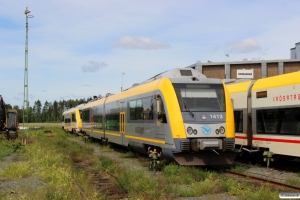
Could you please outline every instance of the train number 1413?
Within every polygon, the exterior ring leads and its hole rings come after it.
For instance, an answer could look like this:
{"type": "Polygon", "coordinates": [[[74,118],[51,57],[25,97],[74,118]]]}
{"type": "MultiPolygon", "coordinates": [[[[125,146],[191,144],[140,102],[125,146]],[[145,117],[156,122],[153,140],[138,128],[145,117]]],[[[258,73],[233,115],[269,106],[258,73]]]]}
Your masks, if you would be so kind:
{"type": "Polygon", "coordinates": [[[211,119],[223,119],[223,115],[221,114],[210,114],[211,119]]]}

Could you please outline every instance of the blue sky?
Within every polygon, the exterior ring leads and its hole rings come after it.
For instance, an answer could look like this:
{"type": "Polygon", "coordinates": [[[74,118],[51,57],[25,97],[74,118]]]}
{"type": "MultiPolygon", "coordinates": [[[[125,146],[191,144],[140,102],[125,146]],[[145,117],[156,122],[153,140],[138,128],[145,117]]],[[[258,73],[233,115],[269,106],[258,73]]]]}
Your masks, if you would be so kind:
{"type": "Polygon", "coordinates": [[[12,1],[0,0],[0,78],[1,82],[0,93],[7,104],[23,106],[25,54],[26,16],[24,12],[27,6],[34,18],[29,19],[29,52],[28,57],[29,79],[29,99],[31,107],[38,98],[44,105],[44,101],[66,100],[120,92],[122,84],[122,72],[124,72],[123,79],[123,88],[129,88],[135,83],[141,82],[161,72],[174,68],[185,67],[200,61],[205,63],[209,60],[215,62],[224,62],[228,53],[227,61],[258,60],[290,59],[290,51],[300,39],[300,1],[261,1],[257,0],[249,1],[228,0],[224,1],[170,0],[161,1],[155,0],[148,1],[138,0],[87,0],[83,1],[75,0],[70,1],[62,0],[41,1],[37,0],[16,0],[12,1]]]}

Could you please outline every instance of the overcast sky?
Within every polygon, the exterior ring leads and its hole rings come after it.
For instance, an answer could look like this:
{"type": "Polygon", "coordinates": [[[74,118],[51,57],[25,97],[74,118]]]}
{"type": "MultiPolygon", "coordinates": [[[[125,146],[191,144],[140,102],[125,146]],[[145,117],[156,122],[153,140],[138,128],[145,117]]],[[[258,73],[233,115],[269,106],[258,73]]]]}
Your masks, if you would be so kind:
{"type": "Polygon", "coordinates": [[[224,62],[228,53],[227,61],[259,60],[290,59],[290,48],[295,47],[295,43],[300,42],[300,1],[256,0],[248,1],[228,0],[224,1],[210,0],[205,1],[195,0],[153,0],[149,1],[137,0],[69,0],[53,0],[49,1],[33,0],[0,0],[0,93],[7,104],[23,106],[25,55],[26,17],[24,10],[28,7],[34,17],[29,19],[29,30],[28,34],[29,42],[28,62],[29,74],[29,99],[31,107],[39,98],[43,105],[45,101],[66,100],[120,92],[122,85],[122,75],[123,71],[123,88],[129,88],[135,83],[141,82],[161,72],[174,68],[186,67],[200,61],[205,63],[209,60],[215,62],[224,62]]]}

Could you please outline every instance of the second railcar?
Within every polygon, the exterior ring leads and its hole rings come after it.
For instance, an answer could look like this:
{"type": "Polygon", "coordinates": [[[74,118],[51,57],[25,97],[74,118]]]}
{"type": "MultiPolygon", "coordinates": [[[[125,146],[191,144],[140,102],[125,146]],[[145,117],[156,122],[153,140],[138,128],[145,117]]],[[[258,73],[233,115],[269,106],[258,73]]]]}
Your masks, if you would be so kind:
{"type": "Polygon", "coordinates": [[[278,157],[285,156],[300,157],[300,79],[299,81],[300,72],[296,72],[260,79],[256,81],[252,80],[236,83],[230,83],[226,85],[234,103],[235,129],[236,149],[240,152],[246,151],[251,153],[269,151],[278,157]]]}
{"type": "Polygon", "coordinates": [[[83,108],[84,104],[82,104],[63,112],[62,117],[62,130],[63,128],[66,132],[77,133],[77,134],[81,132],[82,131],[82,127],[81,112],[83,108]]]}
{"type": "Polygon", "coordinates": [[[149,149],[154,150],[163,155],[166,160],[174,160],[181,165],[209,165],[230,164],[235,160],[234,145],[234,123],[232,103],[229,95],[223,83],[220,79],[213,79],[207,78],[196,70],[183,68],[177,68],[158,75],[140,84],[114,95],[108,95],[104,98],[87,103],[84,107],[82,113],[83,131],[91,137],[101,139],[113,143],[128,147],[138,152],[147,154],[149,149]]]}

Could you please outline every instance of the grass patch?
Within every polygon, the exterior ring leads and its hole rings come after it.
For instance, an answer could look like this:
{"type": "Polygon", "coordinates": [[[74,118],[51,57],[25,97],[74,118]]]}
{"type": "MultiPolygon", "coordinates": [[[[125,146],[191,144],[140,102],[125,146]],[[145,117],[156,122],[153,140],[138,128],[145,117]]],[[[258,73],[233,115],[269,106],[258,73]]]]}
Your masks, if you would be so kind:
{"type": "Polygon", "coordinates": [[[285,183],[289,184],[290,185],[296,186],[300,186],[300,182],[299,178],[290,177],[292,178],[287,178],[285,179],[285,183]]]}
{"type": "Polygon", "coordinates": [[[127,151],[129,152],[126,152],[122,154],[120,154],[120,157],[123,158],[137,158],[138,157],[137,153],[131,151],[127,151]]]}
{"type": "MultiPolygon", "coordinates": [[[[105,156],[101,156],[100,158],[100,162],[99,163],[100,167],[104,168],[110,172],[112,173],[116,173],[118,163],[117,165],[116,161],[114,161],[111,159],[105,156]]],[[[100,169],[101,171],[101,168],[100,169]]]]}
{"type": "MultiPolygon", "coordinates": [[[[24,187],[18,187],[18,193],[15,194],[17,199],[82,199],[78,190],[74,185],[72,181],[73,177],[76,177],[76,181],[85,191],[85,193],[89,195],[89,199],[99,199],[95,188],[91,184],[90,178],[86,176],[85,172],[76,170],[75,171],[72,167],[73,160],[78,161],[83,161],[88,160],[88,162],[92,163],[93,149],[89,147],[66,140],[69,136],[62,132],[58,126],[50,129],[56,135],[53,137],[47,137],[47,135],[43,133],[43,130],[28,130],[28,143],[23,149],[23,153],[26,161],[10,163],[4,170],[0,170],[0,174],[2,181],[17,180],[27,177],[37,177],[37,180],[43,183],[39,185],[33,190],[28,190],[24,187]]],[[[15,143],[14,147],[11,145],[9,152],[20,152],[19,144],[15,143]]],[[[0,193],[1,199],[10,199],[10,193],[4,193],[0,193]]],[[[26,133],[24,130],[23,133],[20,137],[25,137],[26,133]]],[[[7,144],[8,140],[4,142],[7,144]]]]}
{"type": "Polygon", "coordinates": [[[0,150],[1,148],[0,155],[0,161],[3,161],[4,157],[5,157],[17,152],[18,153],[23,151],[24,149],[21,144],[20,140],[7,140],[5,137],[1,136],[0,139],[0,150]]]}
{"type": "MultiPolygon", "coordinates": [[[[278,199],[278,191],[272,191],[266,187],[257,187],[231,179],[227,179],[221,176],[223,174],[217,170],[212,171],[198,167],[180,166],[176,164],[163,165],[161,171],[152,172],[138,166],[134,169],[124,167],[123,163],[119,163],[111,157],[102,154],[111,155],[118,152],[108,145],[99,145],[99,141],[93,140],[88,144],[81,142],[74,141],[75,136],[62,131],[60,126],[56,127],[46,127],[42,130],[36,130],[20,131],[20,138],[27,136],[28,142],[25,147],[16,141],[0,140],[0,147],[2,147],[0,154],[0,159],[15,152],[18,154],[17,159],[22,161],[10,163],[7,168],[0,170],[0,175],[1,181],[16,181],[21,183],[31,177],[35,177],[39,184],[33,189],[29,189],[23,185],[19,187],[20,189],[13,198],[20,199],[82,199],[77,189],[72,182],[72,179],[76,179],[76,181],[87,195],[89,199],[103,199],[108,198],[108,193],[99,194],[96,187],[91,184],[92,180],[92,176],[86,171],[93,172],[95,171],[104,174],[103,167],[120,178],[116,181],[116,185],[120,188],[128,192],[129,199],[172,199],[179,197],[199,197],[204,194],[225,193],[238,199],[278,199]],[[84,168],[75,169],[73,165],[75,163],[80,165],[84,164],[84,168]],[[53,133],[53,137],[48,137],[44,130],[49,130],[53,133]],[[94,155],[94,148],[97,148],[101,156],[94,155]]],[[[136,158],[137,154],[129,151],[128,152],[119,154],[121,158],[136,158]]],[[[139,155],[137,160],[141,161],[141,166],[145,165],[149,166],[151,159],[146,157],[142,159],[139,155]]],[[[12,194],[3,192],[0,188],[0,199],[12,199],[12,194]]],[[[243,168],[237,165],[232,169],[233,171],[242,172],[243,168]]]]}
{"type": "Polygon", "coordinates": [[[139,198],[146,197],[150,197],[155,199],[159,199],[159,198],[163,193],[162,188],[158,187],[161,186],[157,180],[153,179],[149,173],[147,171],[143,170],[135,169],[137,170],[125,170],[121,173],[117,182],[117,186],[128,192],[133,197],[139,198]]]}
{"type": "Polygon", "coordinates": [[[238,166],[231,168],[231,171],[239,173],[243,173],[247,170],[243,167],[241,166],[238,166]]]}

